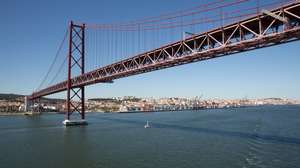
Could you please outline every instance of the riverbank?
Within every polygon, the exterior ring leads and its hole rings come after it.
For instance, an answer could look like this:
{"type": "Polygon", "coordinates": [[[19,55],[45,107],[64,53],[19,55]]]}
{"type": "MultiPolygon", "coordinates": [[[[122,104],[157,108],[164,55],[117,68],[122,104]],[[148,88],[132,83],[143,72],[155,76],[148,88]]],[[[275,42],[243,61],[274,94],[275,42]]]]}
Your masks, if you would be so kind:
{"type": "Polygon", "coordinates": [[[23,112],[15,112],[17,113],[12,112],[4,113],[5,112],[0,112],[0,116],[18,116],[25,115],[25,113],[23,112]]]}

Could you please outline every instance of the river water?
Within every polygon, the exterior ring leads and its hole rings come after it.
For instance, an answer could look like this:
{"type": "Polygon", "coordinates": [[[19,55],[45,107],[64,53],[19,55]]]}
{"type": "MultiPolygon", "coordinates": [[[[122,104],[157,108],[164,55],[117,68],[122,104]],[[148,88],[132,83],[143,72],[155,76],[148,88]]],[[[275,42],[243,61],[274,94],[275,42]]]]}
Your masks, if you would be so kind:
{"type": "Polygon", "coordinates": [[[87,118],[89,122],[88,126],[64,128],[61,123],[64,117],[60,114],[44,114],[36,117],[16,116],[0,116],[0,168],[7,168],[21,167],[26,168],[62,168],[66,167],[73,168],[120,168],[209,168],[293,168],[300,167],[300,106],[265,106],[263,107],[254,107],[227,109],[217,109],[181,112],[134,113],[130,114],[114,114],[88,113],[87,118]],[[152,128],[145,130],[144,125],[148,119],[152,128]]]}

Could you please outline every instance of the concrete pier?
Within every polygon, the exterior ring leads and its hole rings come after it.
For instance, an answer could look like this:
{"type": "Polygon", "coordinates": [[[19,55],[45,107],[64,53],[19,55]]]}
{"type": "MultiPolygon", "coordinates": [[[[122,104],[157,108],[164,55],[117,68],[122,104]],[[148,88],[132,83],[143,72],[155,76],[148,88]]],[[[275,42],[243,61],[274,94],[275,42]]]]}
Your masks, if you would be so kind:
{"type": "Polygon", "coordinates": [[[84,125],[88,125],[88,122],[85,120],[64,120],[63,123],[65,126],[75,126],[84,125]]]}
{"type": "Polygon", "coordinates": [[[24,111],[25,111],[24,115],[32,116],[36,115],[40,115],[42,113],[39,111],[39,107],[37,104],[37,107],[34,107],[34,105],[33,101],[28,98],[28,96],[25,96],[24,101],[24,111]]]}
{"type": "Polygon", "coordinates": [[[28,100],[28,96],[25,96],[24,101],[25,101],[24,104],[25,105],[24,110],[26,112],[28,112],[31,104],[29,98],[28,100]]]}

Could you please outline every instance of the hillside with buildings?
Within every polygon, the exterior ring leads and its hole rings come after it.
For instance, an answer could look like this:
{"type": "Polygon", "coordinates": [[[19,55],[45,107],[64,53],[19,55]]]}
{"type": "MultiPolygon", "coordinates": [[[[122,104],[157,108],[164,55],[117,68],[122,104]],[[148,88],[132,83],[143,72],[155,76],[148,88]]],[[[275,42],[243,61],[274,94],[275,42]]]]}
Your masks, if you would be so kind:
{"type": "MultiPolygon", "coordinates": [[[[20,113],[24,112],[24,105],[25,97],[24,95],[12,94],[0,94],[0,113],[20,113]]],[[[63,109],[63,105],[65,101],[66,100],[60,99],[42,98],[38,100],[40,107],[41,108],[45,111],[59,111],[63,109]]]]}
{"type": "MultiPolygon", "coordinates": [[[[172,98],[139,98],[131,96],[124,96],[126,97],[106,98],[95,98],[86,100],[86,106],[87,112],[141,112],[164,111],[169,111],[192,110],[204,109],[217,108],[232,108],[252,106],[273,105],[300,105],[300,100],[277,98],[248,99],[201,99],[200,97],[188,98],[170,97],[172,98]]],[[[24,95],[10,94],[0,94],[0,113],[4,114],[11,113],[20,113],[24,112],[24,95]]],[[[52,112],[61,112],[66,111],[64,99],[59,99],[41,98],[37,103],[37,101],[33,103],[33,106],[41,111],[52,112]]]]}

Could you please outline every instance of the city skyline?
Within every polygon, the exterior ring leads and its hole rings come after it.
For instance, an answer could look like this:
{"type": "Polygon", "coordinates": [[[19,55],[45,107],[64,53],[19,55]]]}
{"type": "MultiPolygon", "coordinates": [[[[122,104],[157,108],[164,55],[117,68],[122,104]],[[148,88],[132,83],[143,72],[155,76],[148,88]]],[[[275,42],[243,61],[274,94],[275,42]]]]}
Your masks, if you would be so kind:
{"type": "MultiPolygon", "coordinates": [[[[129,95],[141,97],[193,97],[202,95],[206,98],[241,98],[246,97],[253,98],[276,97],[300,99],[300,80],[298,77],[300,74],[300,59],[297,55],[297,50],[299,50],[299,41],[287,44],[246,52],[207,61],[190,64],[126,78],[117,80],[112,84],[99,84],[87,87],[86,94],[88,98],[99,97],[115,97],[129,95]]],[[[1,7],[1,22],[4,23],[3,29],[0,33],[1,37],[0,44],[3,48],[0,52],[1,57],[0,68],[1,84],[0,93],[7,93],[30,94],[40,81],[53,58],[54,52],[57,48],[57,44],[63,35],[69,20],[73,19],[79,21],[106,23],[117,22],[121,20],[119,16],[126,12],[128,20],[143,18],[148,16],[157,15],[150,12],[151,8],[162,2],[156,1],[151,1],[150,6],[140,7],[137,9],[145,12],[141,16],[134,16],[140,11],[130,11],[126,10],[126,6],[131,5],[139,6],[139,3],[131,3],[127,4],[121,1],[123,8],[119,7],[113,11],[105,10],[118,1],[107,2],[105,8],[100,2],[81,5],[83,4],[72,5],[70,10],[65,11],[68,2],[62,2],[61,7],[55,10],[55,15],[51,11],[58,6],[58,1],[41,3],[32,1],[27,4],[23,2],[15,3],[6,0],[1,7]],[[33,12],[27,16],[21,14],[29,10],[33,12]],[[82,13],[75,13],[76,9],[80,9],[84,9],[82,13]],[[109,15],[111,20],[108,20],[104,15],[109,15]]],[[[174,1],[174,5],[168,9],[162,5],[157,11],[160,14],[177,9],[188,8],[193,6],[195,2],[190,4],[178,1],[174,1]]],[[[65,93],[60,93],[54,97],[65,97],[65,93]]]]}

